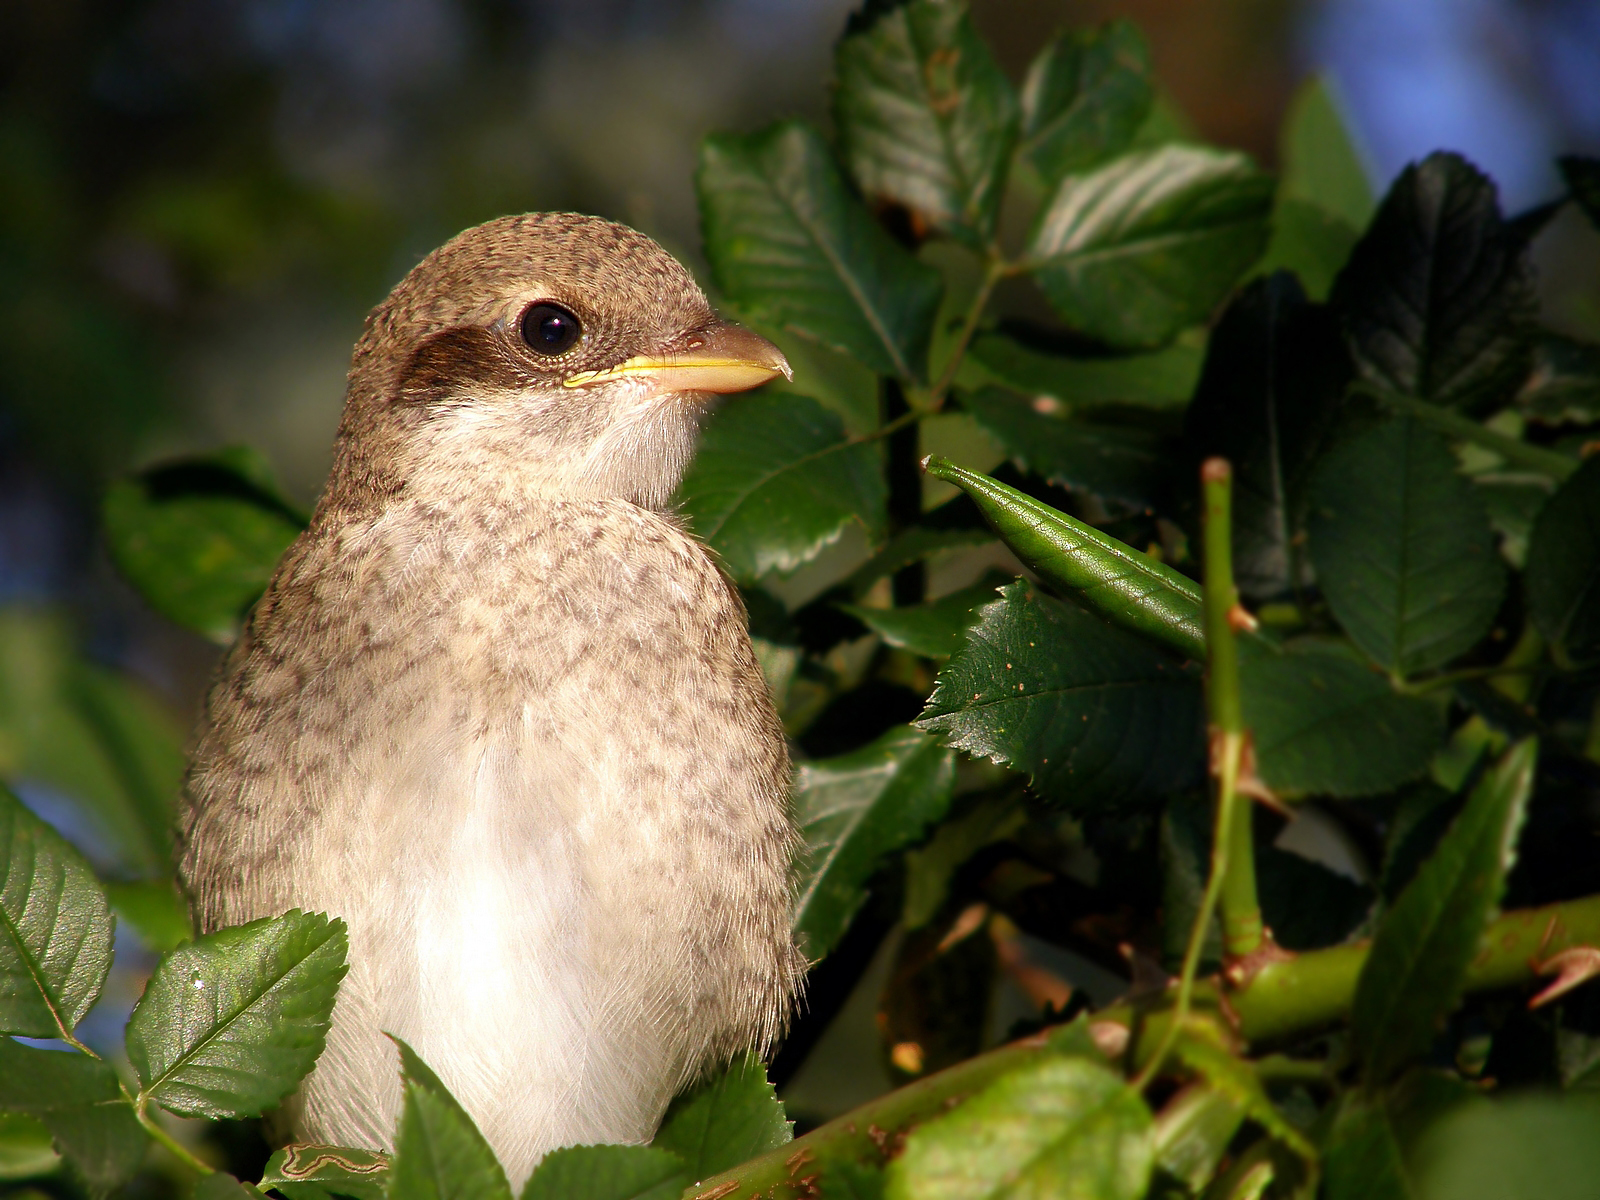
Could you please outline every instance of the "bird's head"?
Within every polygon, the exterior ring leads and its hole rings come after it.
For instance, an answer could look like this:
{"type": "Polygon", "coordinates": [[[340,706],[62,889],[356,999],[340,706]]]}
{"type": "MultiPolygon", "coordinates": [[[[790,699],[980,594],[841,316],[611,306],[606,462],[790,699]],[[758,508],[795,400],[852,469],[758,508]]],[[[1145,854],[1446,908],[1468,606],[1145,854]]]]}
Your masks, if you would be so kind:
{"type": "Polygon", "coordinates": [[[421,261],[370,316],[355,352],[329,492],[331,504],[372,503],[408,491],[440,500],[617,497],[654,508],[666,504],[692,456],[699,416],[714,395],[745,390],[791,372],[782,354],[768,340],[718,318],[688,272],[652,240],[624,226],[576,214],[533,214],[499,219],[468,230],[421,261]]]}

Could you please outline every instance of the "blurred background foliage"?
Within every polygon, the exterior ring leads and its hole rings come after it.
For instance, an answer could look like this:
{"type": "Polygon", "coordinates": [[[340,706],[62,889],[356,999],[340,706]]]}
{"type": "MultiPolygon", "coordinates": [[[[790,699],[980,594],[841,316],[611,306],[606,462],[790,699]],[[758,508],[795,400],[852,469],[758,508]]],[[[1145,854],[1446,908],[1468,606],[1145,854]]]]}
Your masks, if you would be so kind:
{"type": "MultiPolygon", "coordinates": [[[[96,510],[109,483],[128,469],[179,454],[244,443],[260,449],[292,506],[309,506],[325,472],[350,347],[367,311],[420,256],[463,227],[507,211],[571,208],[623,220],[656,237],[705,277],[693,188],[697,142],[710,129],[748,131],[779,115],[827,121],[824,76],[851,0],[342,0],[0,0],[0,776],[94,859],[124,920],[118,977],[101,1005],[110,1042],[155,950],[179,937],[182,918],[165,876],[165,808],[182,767],[181,747],[218,648],[155,615],[116,577],[98,540],[96,510]]],[[[1278,130],[1300,82],[1324,72],[1341,97],[1378,191],[1408,161],[1439,147],[1461,151],[1497,178],[1508,213],[1531,208],[1559,191],[1552,156],[1600,150],[1600,4],[1577,0],[975,0],[972,17],[1013,80],[1055,29],[1129,16],[1146,33],[1166,109],[1207,141],[1245,150],[1270,169],[1279,162],[1278,130]]],[[[1600,339],[1600,238],[1569,205],[1537,244],[1542,313],[1555,330],[1600,339]]],[[[798,1111],[826,1117],[890,1085],[876,1065],[869,988],[864,1009],[832,1031],[829,1060],[864,1064],[865,1076],[796,1079],[798,1111]]],[[[1020,287],[997,296],[1003,316],[1040,316],[1037,294],[1020,287]]],[[[1013,812],[974,813],[1004,832],[1013,812]]],[[[996,1011],[997,1034],[1027,1010],[996,1011]]],[[[924,428],[925,449],[938,451],[936,421],[924,428]]]]}

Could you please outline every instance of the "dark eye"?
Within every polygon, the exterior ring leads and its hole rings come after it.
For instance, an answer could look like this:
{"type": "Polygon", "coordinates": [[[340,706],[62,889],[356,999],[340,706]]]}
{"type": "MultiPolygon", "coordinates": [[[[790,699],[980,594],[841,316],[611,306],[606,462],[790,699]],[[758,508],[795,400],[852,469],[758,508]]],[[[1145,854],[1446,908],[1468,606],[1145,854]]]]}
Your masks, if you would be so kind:
{"type": "Polygon", "coordinates": [[[572,347],[581,337],[581,327],[575,315],[561,306],[541,301],[529,307],[524,313],[521,323],[521,335],[526,344],[539,354],[550,356],[560,355],[572,347]]]}

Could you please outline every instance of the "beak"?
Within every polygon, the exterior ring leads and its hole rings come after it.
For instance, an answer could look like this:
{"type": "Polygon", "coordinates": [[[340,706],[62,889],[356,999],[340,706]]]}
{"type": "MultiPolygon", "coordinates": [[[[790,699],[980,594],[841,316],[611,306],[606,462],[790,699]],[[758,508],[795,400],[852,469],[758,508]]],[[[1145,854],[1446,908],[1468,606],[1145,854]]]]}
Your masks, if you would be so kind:
{"type": "Polygon", "coordinates": [[[683,351],[669,354],[636,356],[607,370],[580,373],[566,378],[563,386],[575,388],[622,378],[643,376],[659,381],[661,392],[735,393],[760,386],[780,375],[792,380],[793,373],[783,354],[771,342],[737,325],[719,324],[689,337],[683,351]]]}

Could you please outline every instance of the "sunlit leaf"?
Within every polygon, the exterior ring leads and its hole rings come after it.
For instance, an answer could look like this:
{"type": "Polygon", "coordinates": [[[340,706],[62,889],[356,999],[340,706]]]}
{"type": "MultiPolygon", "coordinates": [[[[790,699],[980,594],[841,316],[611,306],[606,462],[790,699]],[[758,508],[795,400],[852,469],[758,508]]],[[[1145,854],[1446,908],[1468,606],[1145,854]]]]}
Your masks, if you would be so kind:
{"type": "Polygon", "coordinates": [[[389,1156],[376,1151],[329,1145],[292,1143],[272,1153],[264,1167],[259,1184],[261,1190],[275,1190],[291,1200],[320,1200],[329,1193],[361,1200],[382,1200],[388,1182],[389,1156]]]}
{"type": "Polygon", "coordinates": [[[1066,174],[1092,167],[1128,147],[1149,113],[1153,97],[1148,50],[1136,26],[1120,19],[1099,28],[1062,31],[1041,51],[1030,66],[1022,92],[1023,140],[1020,149],[1047,182],[1054,183],[1066,174]]]}
{"type": "Polygon", "coordinates": [[[521,1200],[676,1200],[696,1181],[689,1175],[686,1163],[676,1154],[650,1146],[614,1145],[573,1146],[549,1152],[540,1162],[521,1194],[521,1200]]]}
{"type": "Polygon", "coordinates": [[[978,610],[994,598],[996,587],[1011,577],[996,574],[982,582],[921,604],[895,608],[881,608],[858,605],[839,605],[842,609],[882,636],[886,643],[930,657],[947,657],[960,649],[966,630],[977,617],[978,610]]]}
{"type": "Polygon", "coordinates": [[[395,1038],[401,1054],[404,1100],[386,1194],[387,1200],[512,1200],[509,1183],[493,1152],[470,1117],[442,1083],[407,1044],[395,1038]]]}

